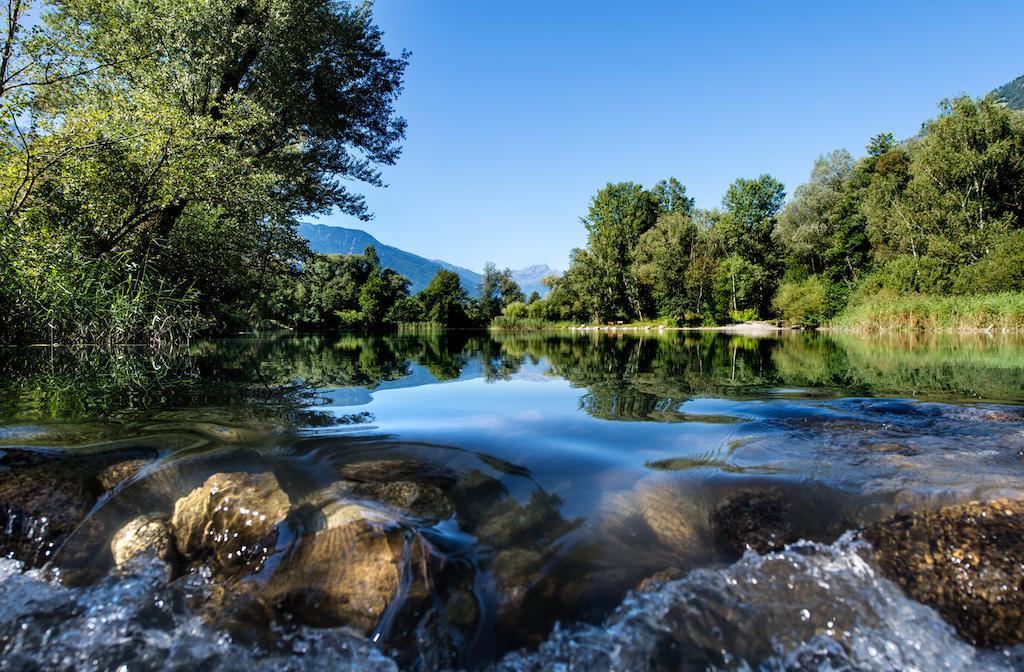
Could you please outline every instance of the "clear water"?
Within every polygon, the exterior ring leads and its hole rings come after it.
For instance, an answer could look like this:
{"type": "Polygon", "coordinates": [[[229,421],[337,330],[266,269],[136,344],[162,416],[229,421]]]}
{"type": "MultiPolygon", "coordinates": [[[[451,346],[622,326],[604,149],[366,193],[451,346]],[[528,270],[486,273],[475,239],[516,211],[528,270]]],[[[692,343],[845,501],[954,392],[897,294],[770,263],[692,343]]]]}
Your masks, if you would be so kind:
{"type": "MultiPolygon", "coordinates": [[[[975,651],[934,613],[876,574],[864,545],[845,532],[896,512],[996,496],[1024,497],[1024,340],[1001,335],[873,337],[803,333],[761,338],[704,334],[448,334],[376,336],[282,336],[215,341],[164,353],[131,348],[115,354],[36,348],[0,352],[0,477],[44,482],[48,474],[79,474],[125,459],[145,460],[145,469],[110,490],[82,494],[77,482],[60,486],[83,510],[56,542],[51,532],[63,521],[4,517],[3,545],[12,559],[0,566],[0,669],[155,669],[172,666],[218,669],[374,669],[496,666],[501,669],[1011,669],[1021,664],[1020,651],[975,651]],[[400,595],[366,634],[326,624],[295,606],[260,616],[219,604],[208,571],[195,567],[170,579],[160,563],[140,561],[115,571],[108,548],[115,530],[143,510],[164,512],[214,472],[272,472],[294,504],[326,490],[356,464],[383,459],[411,460],[445,475],[450,506],[440,513],[390,508],[388,516],[430,556],[424,576],[407,570],[400,595]],[[746,554],[723,529],[722,506],[748,494],[767,497],[782,542],[808,541],[769,555],[746,554]],[[653,574],[679,578],[643,584],[653,574]]],[[[289,570],[289,559],[310,532],[300,521],[279,538],[257,583],[289,570]]],[[[23,482],[7,487],[0,478],[0,499],[32,491],[23,482]]]]}

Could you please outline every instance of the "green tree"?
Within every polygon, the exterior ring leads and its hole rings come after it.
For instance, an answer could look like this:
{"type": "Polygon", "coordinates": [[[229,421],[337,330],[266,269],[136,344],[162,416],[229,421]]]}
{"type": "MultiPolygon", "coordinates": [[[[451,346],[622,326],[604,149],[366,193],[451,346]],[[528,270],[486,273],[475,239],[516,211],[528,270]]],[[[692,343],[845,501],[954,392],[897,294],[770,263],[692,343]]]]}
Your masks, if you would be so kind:
{"type": "Polygon", "coordinates": [[[486,262],[481,283],[480,293],[477,304],[479,313],[478,320],[481,324],[489,324],[492,319],[502,314],[504,309],[511,303],[524,302],[525,298],[521,289],[514,279],[510,269],[498,270],[493,262],[486,262]]]}
{"type": "Polygon", "coordinates": [[[587,217],[582,220],[588,233],[587,266],[585,273],[590,290],[596,290],[594,312],[599,318],[608,317],[645,318],[639,288],[631,272],[635,248],[641,236],[654,225],[661,207],[658,197],[638,184],[624,182],[616,184],[609,184],[592,199],[587,217]]]}
{"type": "MultiPolygon", "coordinates": [[[[783,270],[781,251],[774,235],[778,213],[785,200],[784,185],[768,175],[762,175],[754,179],[739,178],[728,189],[723,199],[724,213],[717,225],[720,239],[724,249],[729,250],[744,261],[742,272],[738,271],[739,266],[734,262],[729,262],[731,271],[725,274],[732,279],[739,277],[756,279],[756,285],[750,289],[751,296],[746,300],[757,313],[764,315],[769,311],[771,299],[783,270]]],[[[733,304],[737,296],[733,291],[733,304]]]]}
{"type": "Polygon", "coordinates": [[[466,326],[468,322],[467,307],[468,297],[462,285],[459,277],[456,273],[442,269],[438,271],[427,287],[417,297],[423,307],[425,320],[447,326],[466,326]]]}

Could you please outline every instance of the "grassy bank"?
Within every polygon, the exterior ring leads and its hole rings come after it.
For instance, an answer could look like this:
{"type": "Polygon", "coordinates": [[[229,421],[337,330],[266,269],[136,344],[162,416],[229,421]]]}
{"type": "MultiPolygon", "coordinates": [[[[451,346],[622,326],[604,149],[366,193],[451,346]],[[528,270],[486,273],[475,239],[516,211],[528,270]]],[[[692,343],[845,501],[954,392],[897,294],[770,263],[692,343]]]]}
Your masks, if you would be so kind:
{"type": "Polygon", "coordinates": [[[965,330],[1024,330],[1024,291],[986,294],[953,296],[918,295],[904,296],[883,295],[853,303],[833,322],[832,326],[842,329],[850,329],[882,331],[921,330],[950,331],[965,330]]]}

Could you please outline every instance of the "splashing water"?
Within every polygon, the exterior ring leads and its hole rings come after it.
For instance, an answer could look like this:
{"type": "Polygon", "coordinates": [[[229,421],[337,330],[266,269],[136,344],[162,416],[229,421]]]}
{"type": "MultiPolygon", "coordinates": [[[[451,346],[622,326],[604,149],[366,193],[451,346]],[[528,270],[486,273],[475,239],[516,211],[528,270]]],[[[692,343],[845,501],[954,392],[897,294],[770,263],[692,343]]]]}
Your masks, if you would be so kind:
{"type": "Polygon", "coordinates": [[[865,557],[871,552],[867,545],[848,534],[831,546],[800,541],[781,552],[760,556],[750,553],[729,568],[696,570],[683,579],[658,585],[648,592],[632,592],[602,628],[590,626],[556,630],[537,652],[510,654],[494,668],[506,672],[553,670],[650,670],[729,669],[794,670],[1016,670],[1024,661],[1024,647],[998,652],[980,651],[957,638],[952,628],[929,608],[907,599],[895,585],[877,575],[865,557]]]}
{"type": "MultiPolygon", "coordinates": [[[[980,651],[957,638],[952,628],[932,610],[905,597],[895,585],[877,575],[869,561],[870,548],[848,534],[831,546],[800,541],[781,552],[760,556],[750,553],[729,568],[696,570],[683,579],[655,584],[646,591],[631,593],[604,625],[557,628],[536,652],[512,652],[491,668],[497,672],[714,669],[761,670],[1015,670],[1024,664],[1024,647],[1000,651],[980,651]]],[[[212,670],[398,670],[396,663],[365,640],[343,629],[279,628],[250,645],[205,624],[189,607],[211,588],[201,573],[167,583],[166,567],[157,561],[136,561],[85,589],[67,588],[46,580],[38,571],[24,572],[15,561],[0,559],[0,669],[111,670],[183,669],[199,667],[212,670]]]]}

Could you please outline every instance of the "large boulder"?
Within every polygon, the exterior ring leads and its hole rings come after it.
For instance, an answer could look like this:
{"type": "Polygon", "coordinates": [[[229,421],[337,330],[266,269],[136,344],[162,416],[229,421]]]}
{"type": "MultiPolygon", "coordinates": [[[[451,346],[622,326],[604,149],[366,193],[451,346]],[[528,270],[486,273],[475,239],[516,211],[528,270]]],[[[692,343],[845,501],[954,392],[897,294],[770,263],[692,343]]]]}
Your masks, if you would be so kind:
{"type": "Polygon", "coordinates": [[[111,541],[110,547],[115,563],[119,567],[138,556],[149,555],[161,560],[168,560],[171,551],[172,543],[170,529],[167,523],[162,517],[151,515],[143,515],[130,520],[116,532],[111,541]]]}
{"type": "Polygon", "coordinates": [[[273,473],[256,473],[236,472],[213,474],[199,487],[175,503],[170,523],[178,552],[190,561],[205,561],[216,571],[257,571],[274,547],[278,531],[277,526],[289,514],[290,502],[273,473]]]}
{"type": "Polygon", "coordinates": [[[988,503],[975,503],[945,507],[937,510],[898,515],[867,527],[864,534],[874,547],[876,560],[885,575],[903,587],[911,597],[936,609],[966,639],[977,645],[988,647],[1013,645],[1024,642],[1024,501],[998,500],[988,503]]]}

